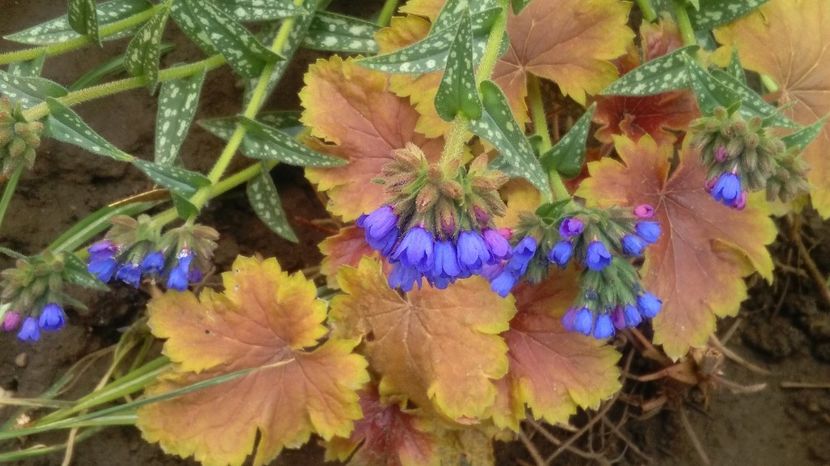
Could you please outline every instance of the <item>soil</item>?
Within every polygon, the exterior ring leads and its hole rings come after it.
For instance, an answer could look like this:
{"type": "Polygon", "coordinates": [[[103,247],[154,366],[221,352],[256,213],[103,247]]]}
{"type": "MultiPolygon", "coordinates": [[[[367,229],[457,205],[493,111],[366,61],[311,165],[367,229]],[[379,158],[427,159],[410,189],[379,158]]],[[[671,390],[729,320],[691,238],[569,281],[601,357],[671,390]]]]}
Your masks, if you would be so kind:
{"type": "MultiPolygon", "coordinates": [[[[744,385],[767,383],[766,389],[750,394],[732,394],[725,387],[711,391],[704,401],[696,390],[682,392],[690,424],[713,465],[830,465],[830,390],[781,388],[780,381],[830,382],[830,309],[804,274],[793,247],[784,239],[774,249],[779,262],[788,264],[787,272],[779,272],[773,285],[756,283],[741,311],[739,327],[727,345],[746,359],[769,370],[772,375],[759,375],[729,361],[724,366],[725,378],[744,385]]],[[[35,169],[26,174],[11,205],[0,239],[4,245],[28,254],[38,252],[67,227],[104,204],[151,188],[146,178],[128,166],[90,154],[72,146],[46,141],[39,151],[35,169]]],[[[22,344],[10,335],[0,336],[0,388],[20,397],[35,397],[49,387],[66,369],[82,357],[117,341],[121,330],[142,314],[147,295],[118,285],[109,295],[81,291],[75,295],[89,306],[89,311],[69,310],[70,326],[35,345],[22,344]]],[[[218,270],[225,270],[237,254],[276,256],[285,269],[296,270],[316,265],[321,258],[316,244],[329,233],[314,220],[326,219],[326,212],[300,170],[281,166],[273,173],[285,208],[301,241],[298,245],[282,240],[267,229],[248,207],[243,189],[234,190],[209,205],[202,222],[216,227],[222,233],[215,260],[218,270]]],[[[76,110],[92,127],[117,146],[142,158],[152,158],[155,101],[142,89],[78,106],[76,110]]],[[[675,409],[667,408],[644,420],[628,420],[623,431],[655,464],[676,465],[700,464],[699,457],[675,409]]],[[[74,465],[181,465],[194,463],[165,455],[157,446],[145,443],[134,428],[115,426],[76,446],[74,465]]],[[[226,68],[208,74],[197,118],[225,116],[240,112],[241,84],[226,68]]],[[[66,3],[52,0],[0,0],[0,36],[62,14],[66,3]]],[[[125,41],[109,42],[103,48],[48,59],[43,76],[64,83],[72,82],[89,68],[124,51],[125,41]]],[[[195,126],[182,151],[186,166],[205,172],[222,148],[222,142],[195,126]]],[[[295,109],[304,68],[319,55],[302,51],[276,94],[267,102],[266,109],[295,109]]],[[[822,272],[830,274],[830,230],[813,216],[806,216],[805,237],[822,272]]],[[[177,47],[162,60],[165,66],[199,59],[202,55],[175,30],[165,38],[177,47]]],[[[298,451],[286,451],[273,465],[323,465],[321,449],[313,444],[298,451]]],[[[496,445],[499,464],[533,463],[522,445],[516,442],[496,445]]],[[[354,13],[378,11],[381,1],[351,2],[334,2],[334,8],[354,13]]],[[[85,379],[66,396],[81,395],[96,384],[102,368],[92,368],[85,379]]],[[[62,453],[21,463],[27,465],[60,465],[62,453]]],[[[559,457],[566,465],[591,463],[572,455],[559,457]]],[[[646,460],[629,452],[622,457],[624,463],[641,464],[646,460]]],[[[0,53],[20,47],[9,42],[0,41],[0,53]]],[[[11,408],[0,408],[0,421],[10,416],[11,408]]],[[[2,444],[2,451],[31,445],[2,444]]],[[[733,318],[721,322],[722,332],[732,325],[733,318]]],[[[665,386],[653,383],[654,394],[665,386]]],[[[3,257],[0,269],[11,264],[3,257]]],[[[238,159],[233,171],[246,163],[238,159]]]]}

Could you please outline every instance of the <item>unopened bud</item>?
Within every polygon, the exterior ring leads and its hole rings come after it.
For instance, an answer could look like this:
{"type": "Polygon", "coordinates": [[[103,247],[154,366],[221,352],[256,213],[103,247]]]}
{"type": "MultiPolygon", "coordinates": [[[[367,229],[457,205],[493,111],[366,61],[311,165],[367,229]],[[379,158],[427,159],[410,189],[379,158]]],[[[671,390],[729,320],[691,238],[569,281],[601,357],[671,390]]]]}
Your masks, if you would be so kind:
{"type": "Polygon", "coordinates": [[[416,197],[415,205],[417,213],[424,213],[434,206],[439,197],[438,191],[433,184],[427,184],[421,188],[416,197]]]}

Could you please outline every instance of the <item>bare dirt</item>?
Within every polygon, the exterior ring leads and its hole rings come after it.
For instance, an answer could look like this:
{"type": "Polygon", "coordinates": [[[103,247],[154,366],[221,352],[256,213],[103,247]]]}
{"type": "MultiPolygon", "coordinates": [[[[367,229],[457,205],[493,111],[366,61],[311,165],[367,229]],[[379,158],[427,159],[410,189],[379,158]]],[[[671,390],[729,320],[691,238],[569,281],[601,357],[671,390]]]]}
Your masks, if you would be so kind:
{"type": "MultiPolygon", "coordinates": [[[[788,271],[778,273],[774,285],[756,284],[740,313],[741,324],[727,346],[749,360],[769,370],[772,375],[759,375],[728,361],[724,376],[743,385],[767,383],[767,388],[755,394],[733,394],[723,387],[709,394],[707,407],[691,401],[685,403],[690,423],[714,465],[830,465],[830,390],[781,388],[780,381],[830,382],[830,307],[820,299],[787,239],[774,250],[788,271]]],[[[96,157],[72,146],[46,141],[40,149],[35,169],[23,177],[0,236],[1,243],[24,253],[36,253],[73,223],[103,205],[152,187],[138,171],[105,158],[96,157]]],[[[122,329],[143,313],[146,294],[117,285],[113,294],[82,293],[76,296],[89,305],[89,312],[69,311],[70,326],[35,345],[21,344],[11,335],[0,335],[0,388],[21,397],[34,397],[46,390],[68,367],[85,355],[116,342],[122,329]]],[[[328,233],[312,222],[327,217],[314,192],[297,168],[280,167],[273,173],[285,207],[301,240],[299,246],[280,239],[259,222],[248,206],[243,190],[235,190],[209,205],[203,222],[216,227],[222,235],[216,257],[217,268],[224,271],[237,254],[275,255],[288,271],[317,265],[321,257],[316,246],[328,233]]],[[[76,107],[85,120],[106,138],[128,152],[148,159],[152,157],[155,101],[142,89],[76,107]]],[[[135,428],[111,428],[76,446],[74,465],[178,465],[194,463],[165,455],[157,446],[145,443],[135,428]]],[[[658,465],[700,465],[700,460],[675,410],[665,409],[646,420],[628,420],[623,431],[658,465]]],[[[209,74],[197,119],[238,114],[241,91],[240,83],[226,68],[209,74]]],[[[66,3],[52,0],[0,0],[0,36],[62,14],[66,3]]],[[[69,84],[89,68],[123,52],[125,42],[107,43],[102,50],[89,50],[47,60],[44,77],[69,84]]],[[[195,126],[183,149],[186,167],[206,171],[222,148],[222,142],[195,126]]],[[[295,109],[304,68],[318,55],[303,51],[266,109],[295,109]]],[[[804,234],[823,273],[830,273],[830,231],[811,216],[804,234]]],[[[202,55],[174,30],[165,38],[177,48],[163,59],[165,65],[196,60],[202,55]]],[[[316,445],[284,453],[274,465],[322,465],[322,451],[316,445]]],[[[520,443],[497,445],[499,464],[533,463],[520,443]]],[[[380,2],[347,2],[334,2],[335,7],[368,12],[377,11],[380,2]]],[[[101,372],[91,371],[87,380],[71,392],[78,395],[94,386],[101,372]]],[[[55,455],[19,464],[34,465],[60,464],[63,455],[55,455]]],[[[623,463],[640,464],[646,460],[629,452],[622,457],[623,463]]],[[[566,464],[591,463],[570,454],[559,459],[566,464]]],[[[0,40],[0,53],[20,46],[0,40]]],[[[11,408],[0,408],[0,422],[10,415],[11,408]]],[[[1,450],[32,445],[4,443],[1,450]]],[[[731,318],[721,323],[723,332],[732,325],[731,318]]],[[[2,258],[0,269],[11,265],[2,258]]],[[[245,162],[240,160],[232,169],[241,168],[245,162]]]]}

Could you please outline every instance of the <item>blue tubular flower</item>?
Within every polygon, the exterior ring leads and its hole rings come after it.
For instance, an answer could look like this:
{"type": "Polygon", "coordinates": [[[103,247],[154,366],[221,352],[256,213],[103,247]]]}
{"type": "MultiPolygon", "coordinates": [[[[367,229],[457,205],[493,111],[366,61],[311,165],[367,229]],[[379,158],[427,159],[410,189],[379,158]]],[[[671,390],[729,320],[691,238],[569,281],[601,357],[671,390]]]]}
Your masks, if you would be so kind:
{"type": "Polygon", "coordinates": [[[141,276],[141,269],[139,264],[132,263],[128,263],[121,266],[116,273],[116,278],[129,285],[137,289],[140,286],[141,276]]]}
{"type": "Polygon", "coordinates": [[[584,229],[584,225],[583,221],[578,218],[574,217],[570,217],[564,219],[560,224],[559,230],[560,236],[566,239],[570,239],[582,233],[584,229]]]}
{"type": "Polygon", "coordinates": [[[443,278],[454,278],[460,275],[460,269],[457,257],[456,249],[452,242],[448,240],[436,241],[434,248],[434,257],[435,255],[434,267],[432,271],[432,275],[434,279],[443,278]]]}
{"type": "Polygon", "coordinates": [[[388,256],[393,250],[399,235],[399,228],[394,227],[383,237],[377,238],[373,238],[366,234],[366,241],[372,248],[380,252],[384,257],[388,256]]]}
{"type": "Polygon", "coordinates": [[[637,306],[642,315],[647,318],[653,318],[660,313],[662,305],[662,301],[651,293],[646,292],[638,296],[637,301],[637,306]]]}
{"type": "Polygon", "coordinates": [[[101,240],[91,245],[88,249],[90,256],[94,256],[113,257],[117,254],[119,248],[116,244],[109,240],[101,240]]]}
{"type": "Polygon", "coordinates": [[[392,255],[392,259],[397,260],[410,267],[413,267],[422,272],[426,272],[431,271],[434,265],[433,254],[434,240],[433,235],[422,227],[418,226],[408,231],[392,255]]]}
{"type": "Polygon", "coordinates": [[[162,252],[156,251],[145,256],[140,265],[141,272],[144,274],[158,274],[162,272],[164,268],[165,262],[165,258],[162,252]]]}
{"type": "Polygon", "coordinates": [[[610,253],[602,242],[595,240],[588,245],[586,253],[585,263],[588,268],[593,271],[600,271],[606,268],[611,262],[612,258],[610,253]]]}
{"type": "Polygon", "coordinates": [[[491,290],[495,292],[501,297],[505,297],[510,293],[517,282],[517,278],[511,270],[506,268],[490,282],[491,290]]]}
{"type": "Polygon", "coordinates": [[[500,233],[496,230],[488,228],[482,231],[483,237],[488,248],[492,256],[493,260],[497,261],[505,259],[509,257],[511,252],[511,247],[507,239],[500,233]]]}
{"type": "Polygon", "coordinates": [[[34,342],[40,340],[40,330],[38,326],[38,323],[35,318],[31,317],[27,317],[22,324],[21,328],[17,334],[17,338],[22,341],[27,341],[34,342]]]}
{"type": "Polygon", "coordinates": [[[627,234],[622,238],[621,242],[623,251],[626,255],[633,256],[641,256],[647,244],[640,237],[631,234],[627,234]]]}
{"type": "Polygon", "coordinates": [[[615,330],[610,316],[608,313],[604,313],[597,316],[594,326],[593,331],[593,337],[597,339],[607,339],[615,334],[615,330]]]}
{"type": "Polygon", "coordinates": [[[419,289],[421,286],[421,273],[415,268],[409,266],[401,262],[394,263],[393,269],[389,276],[388,281],[390,287],[400,289],[405,292],[408,292],[412,290],[416,282],[417,282],[419,289]]]}
{"type": "Polygon", "coordinates": [[[739,197],[742,191],[740,178],[736,173],[726,172],[721,174],[715,183],[712,189],[711,194],[714,199],[723,204],[731,207],[739,197]]]}
{"type": "Polygon", "coordinates": [[[470,230],[465,230],[460,232],[457,242],[457,255],[459,264],[461,268],[474,274],[480,272],[483,266],[492,261],[492,255],[482,235],[476,231],[470,230]]]}
{"type": "Polygon", "coordinates": [[[573,255],[573,245],[568,241],[563,240],[556,243],[552,249],[549,252],[547,257],[550,262],[556,264],[561,268],[565,268],[573,255]]]}
{"type": "Polygon", "coordinates": [[[383,205],[361,219],[358,225],[365,229],[367,240],[371,238],[376,241],[387,236],[392,229],[396,227],[398,220],[398,216],[394,213],[394,209],[389,205],[383,205]]]}
{"type": "Polygon", "coordinates": [[[118,265],[117,260],[113,257],[91,255],[88,262],[87,267],[88,272],[94,275],[101,281],[105,283],[110,282],[115,272],[118,265]]]}
{"type": "Polygon", "coordinates": [[[626,326],[631,327],[635,327],[642,322],[642,317],[640,313],[636,307],[630,304],[628,304],[624,307],[623,312],[626,326]]]}
{"type": "Polygon", "coordinates": [[[564,329],[568,331],[574,331],[574,323],[578,314],[579,310],[575,308],[569,308],[563,316],[561,321],[564,329]]]}
{"type": "Polygon", "coordinates": [[[638,236],[648,244],[653,244],[658,240],[661,234],[661,228],[659,222],[645,221],[640,221],[635,226],[635,230],[638,236]]]}
{"type": "Polygon", "coordinates": [[[64,326],[66,317],[62,308],[58,304],[50,303],[45,306],[41,312],[38,321],[38,325],[41,329],[49,331],[58,330],[64,326]]]}
{"type": "Polygon", "coordinates": [[[177,256],[177,263],[170,271],[166,283],[166,288],[181,291],[186,290],[190,282],[190,278],[191,272],[190,268],[194,256],[192,252],[188,250],[182,250],[177,256]]]}
{"type": "Polygon", "coordinates": [[[593,313],[587,308],[584,307],[576,312],[572,325],[573,331],[586,335],[586,336],[591,335],[593,327],[594,317],[593,313]]]}
{"type": "Polygon", "coordinates": [[[610,317],[614,327],[618,330],[622,330],[628,326],[625,319],[625,312],[622,306],[617,306],[611,313],[610,317]]]}
{"type": "Polygon", "coordinates": [[[517,276],[521,276],[526,273],[528,266],[536,251],[538,245],[534,237],[527,236],[514,246],[511,259],[507,262],[507,268],[514,272],[517,276]]]}

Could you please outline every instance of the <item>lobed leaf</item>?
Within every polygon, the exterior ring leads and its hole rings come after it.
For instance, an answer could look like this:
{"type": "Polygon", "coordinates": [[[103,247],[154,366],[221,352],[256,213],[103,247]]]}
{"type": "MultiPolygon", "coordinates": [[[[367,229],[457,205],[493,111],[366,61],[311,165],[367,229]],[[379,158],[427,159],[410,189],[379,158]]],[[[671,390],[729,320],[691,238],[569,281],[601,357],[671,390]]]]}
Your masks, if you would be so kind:
{"type": "Polygon", "coordinates": [[[366,243],[364,230],[355,225],[342,227],[338,233],[328,237],[317,246],[323,255],[320,272],[326,277],[327,286],[332,289],[340,289],[337,279],[338,271],[345,266],[357,267],[363,257],[379,257],[377,252],[366,243]]]}
{"type": "Polygon", "coordinates": [[[125,53],[124,66],[131,75],[146,78],[148,87],[153,93],[158,83],[159,63],[161,55],[162,38],[169,14],[169,9],[165,8],[158,12],[139,29],[129,44],[125,53]]]}
{"type": "Polygon", "coordinates": [[[67,95],[67,90],[59,84],[47,79],[35,76],[24,76],[7,73],[0,69],[0,93],[24,107],[30,107],[41,103],[50,97],[57,98],[67,95]]]}
{"type": "Polygon", "coordinates": [[[68,5],[68,12],[67,16],[68,22],[72,29],[79,34],[87,37],[94,42],[100,45],[99,29],[96,5],[95,0],[69,0],[68,5]]]}
{"type": "Polygon", "coordinates": [[[778,234],[764,203],[750,202],[745,210],[737,211],[718,203],[705,191],[706,173],[701,164],[699,154],[686,145],[681,152],[677,169],[669,176],[672,146],[657,146],[650,137],[644,136],[636,143],[621,137],[615,138],[615,146],[622,162],[607,158],[588,164],[591,177],[584,181],[575,195],[588,199],[590,205],[601,207],[632,206],[647,202],[656,208],[655,219],[660,222],[663,232],[658,242],[647,249],[642,272],[644,288],[663,299],[663,310],[653,321],[655,343],[662,344],[665,352],[674,359],[684,356],[690,347],[702,346],[715,329],[716,318],[735,314],[746,295],[746,286],[742,277],[756,269],[767,281],[772,279],[773,262],[766,248],[778,234]]]}
{"type": "Polygon", "coordinates": [[[253,178],[247,185],[246,191],[249,203],[254,211],[263,223],[264,223],[274,232],[283,238],[295,243],[299,242],[296,234],[292,228],[282,207],[281,201],[278,192],[268,169],[263,165],[260,175],[253,178]]]}
{"type": "Polygon", "coordinates": [[[147,405],[139,409],[137,424],[148,441],[159,442],[165,451],[185,457],[192,455],[206,466],[241,465],[252,452],[255,466],[267,464],[285,448],[296,447],[308,441],[313,432],[328,440],[335,436],[346,437],[351,433],[354,421],[362,417],[357,392],[369,379],[364,358],[352,352],[358,341],[330,338],[321,344],[320,340],[325,334],[326,303],[316,298],[316,286],[299,273],[290,275],[282,270],[276,260],[239,257],[223,276],[225,293],[204,290],[198,298],[191,292],[169,292],[151,301],[148,306],[150,328],[157,337],[165,339],[164,352],[176,365],[173,372],[161,377],[147,392],[151,396],[239,370],[256,369],[248,375],[168,401],[147,405]]]}
{"type": "Polygon", "coordinates": [[[120,150],[94,131],[83,121],[79,115],[56,99],[47,96],[47,102],[50,112],[45,122],[44,129],[44,135],[82,148],[96,154],[106,156],[121,161],[130,161],[132,157],[120,150]]]}
{"type": "Polygon", "coordinates": [[[592,104],[561,139],[548,151],[540,156],[540,161],[545,170],[555,170],[566,178],[574,178],[581,172],[585,161],[587,139],[594,113],[596,109],[596,104],[592,104]]]}
{"type": "Polygon", "coordinates": [[[469,16],[466,10],[457,26],[457,31],[450,48],[443,76],[437,91],[434,103],[437,112],[445,121],[451,121],[459,114],[469,119],[477,119],[481,117],[482,109],[482,104],[478,94],[473,58],[473,39],[469,16]]]}
{"type": "Polygon", "coordinates": [[[197,109],[206,73],[206,71],[188,77],[164,82],[159,93],[155,133],[155,162],[160,165],[174,165],[177,159],[182,145],[188,133],[197,109]]]}
{"type": "Polygon", "coordinates": [[[379,48],[373,36],[379,28],[373,23],[356,18],[323,11],[315,13],[303,42],[304,47],[314,50],[336,52],[367,54],[376,54],[379,48]]]}

